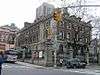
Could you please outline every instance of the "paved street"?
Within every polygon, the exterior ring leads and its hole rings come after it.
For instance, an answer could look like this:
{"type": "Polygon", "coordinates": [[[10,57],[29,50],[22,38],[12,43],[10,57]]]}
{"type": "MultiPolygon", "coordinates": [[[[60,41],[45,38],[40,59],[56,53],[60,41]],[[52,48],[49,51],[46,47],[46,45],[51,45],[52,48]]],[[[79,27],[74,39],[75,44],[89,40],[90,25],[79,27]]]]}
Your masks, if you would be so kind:
{"type": "MultiPolygon", "coordinates": [[[[29,64],[30,65],[26,64],[19,63],[13,64],[6,63],[4,64],[3,65],[2,75],[95,75],[93,74],[91,74],[87,73],[89,74],[76,72],[72,71],[74,72],[67,70],[53,69],[49,69],[43,68],[40,67],[40,68],[36,66],[34,67],[29,64]]],[[[95,74],[96,75],[100,75],[100,74],[95,74]]]]}

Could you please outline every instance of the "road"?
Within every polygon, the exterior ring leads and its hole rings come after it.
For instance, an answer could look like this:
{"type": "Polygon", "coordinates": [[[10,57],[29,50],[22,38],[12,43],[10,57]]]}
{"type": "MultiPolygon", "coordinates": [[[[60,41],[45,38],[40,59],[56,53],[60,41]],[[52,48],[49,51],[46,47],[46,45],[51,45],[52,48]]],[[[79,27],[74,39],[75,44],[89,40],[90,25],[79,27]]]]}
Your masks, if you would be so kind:
{"type": "Polygon", "coordinates": [[[15,64],[5,63],[4,65],[3,63],[2,75],[92,75],[92,74],[78,73],[65,71],[61,70],[47,69],[38,68],[29,66],[21,65],[23,64],[17,64],[19,63],[15,64]]]}

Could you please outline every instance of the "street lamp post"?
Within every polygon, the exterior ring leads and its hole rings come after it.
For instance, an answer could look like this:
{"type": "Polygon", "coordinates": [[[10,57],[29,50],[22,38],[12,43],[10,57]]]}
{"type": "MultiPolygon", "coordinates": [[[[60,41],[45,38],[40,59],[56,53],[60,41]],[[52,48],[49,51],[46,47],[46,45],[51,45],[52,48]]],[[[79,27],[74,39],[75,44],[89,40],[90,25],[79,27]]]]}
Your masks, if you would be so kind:
{"type": "Polygon", "coordinates": [[[57,67],[57,55],[58,45],[59,45],[57,41],[57,24],[58,26],[60,22],[53,22],[55,23],[54,28],[54,32],[55,30],[54,35],[54,67],[57,67]]]}
{"type": "Polygon", "coordinates": [[[57,35],[55,33],[54,38],[54,50],[55,48],[54,55],[54,67],[57,67],[57,35]]]}

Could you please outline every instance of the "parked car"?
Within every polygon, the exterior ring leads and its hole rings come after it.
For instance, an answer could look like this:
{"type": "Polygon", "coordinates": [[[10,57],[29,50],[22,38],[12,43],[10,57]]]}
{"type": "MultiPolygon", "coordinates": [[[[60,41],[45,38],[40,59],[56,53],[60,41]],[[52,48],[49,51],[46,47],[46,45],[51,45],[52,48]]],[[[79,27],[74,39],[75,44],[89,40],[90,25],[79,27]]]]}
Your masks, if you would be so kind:
{"type": "Polygon", "coordinates": [[[81,62],[81,60],[77,58],[72,58],[74,59],[69,59],[65,61],[65,66],[68,68],[85,68],[86,67],[86,63],[85,62],[81,62]]]}
{"type": "Polygon", "coordinates": [[[17,52],[13,50],[7,50],[6,52],[5,50],[4,61],[7,62],[11,62],[15,63],[17,60],[17,52]]]}

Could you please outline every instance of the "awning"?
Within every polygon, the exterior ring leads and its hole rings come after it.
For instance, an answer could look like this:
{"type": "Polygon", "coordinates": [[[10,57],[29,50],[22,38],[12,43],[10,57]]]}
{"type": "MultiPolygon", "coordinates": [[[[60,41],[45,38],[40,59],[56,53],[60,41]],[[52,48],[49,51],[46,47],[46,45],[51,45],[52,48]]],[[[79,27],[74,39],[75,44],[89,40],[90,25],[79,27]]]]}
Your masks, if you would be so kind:
{"type": "Polygon", "coordinates": [[[6,50],[0,49],[0,51],[4,51],[6,50]]]}

